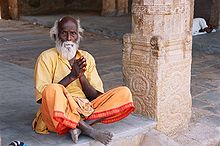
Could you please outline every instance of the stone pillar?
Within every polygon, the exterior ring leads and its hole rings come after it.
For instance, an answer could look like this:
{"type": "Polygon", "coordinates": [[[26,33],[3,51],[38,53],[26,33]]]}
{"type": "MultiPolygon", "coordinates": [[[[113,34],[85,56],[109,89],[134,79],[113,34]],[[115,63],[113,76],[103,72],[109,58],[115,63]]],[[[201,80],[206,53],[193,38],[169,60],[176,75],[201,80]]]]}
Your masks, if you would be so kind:
{"type": "Polygon", "coordinates": [[[211,12],[210,21],[209,23],[215,26],[215,27],[220,29],[220,0],[212,0],[211,12]]]}
{"type": "Polygon", "coordinates": [[[101,15],[104,16],[114,16],[116,12],[115,0],[102,0],[102,8],[101,15]]]}
{"type": "Polygon", "coordinates": [[[152,118],[157,121],[157,129],[168,135],[176,134],[176,132],[187,128],[190,120],[191,114],[192,99],[191,98],[190,89],[192,50],[192,38],[191,31],[193,12],[193,0],[134,0],[132,6],[132,34],[125,34],[123,38],[124,45],[123,52],[123,72],[125,84],[131,89],[133,96],[136,108],[135,112],[144,116],[152,118]]]}
{"type": "Polygon", "coordinates": [[[119,16],[123,15],[128,14],[128,0],[102,0],[102,8],[101,15],[104,16],[119,16]]]}
{"type": "Polygon", "coordinates": [[[119,16],[123,15],[128,14],[128,0],[117,0],[116,3],[117,16],[119,16]]]}
{"type": "Polygon", "coordinates": [[[9,4],[9,13],[12,19],[19,19],[19,13],[18,4],[18,0],[8,0],[9,4]]]}
{"type": "Polygon", "coordinates": [[[1,18],[4,19],[10,19],[9,11],[9,7],[8,0],[0,0],[1,14],[1,18]]]}

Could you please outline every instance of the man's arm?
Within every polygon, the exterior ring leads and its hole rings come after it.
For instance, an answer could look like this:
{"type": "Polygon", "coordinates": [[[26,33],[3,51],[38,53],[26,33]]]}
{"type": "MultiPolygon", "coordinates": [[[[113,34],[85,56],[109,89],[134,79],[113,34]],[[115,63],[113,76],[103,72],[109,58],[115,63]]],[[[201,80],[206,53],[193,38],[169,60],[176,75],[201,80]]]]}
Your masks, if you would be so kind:
{"type": "Polygon", "coordinates": [[[84,73],[86,70],[86,65],[87,67],[86,60],[83,56],[81,57],[76,61],[75,62],[73,66],[72,66],[74,70],[74,67],[77,71],[77,66],[76,68],[77,65],[80,69],[81,70],[78,77],[82,87],[82,89],[88,100],[91,101],[100,95],[98,91],[96,91],[96,90],[90,83],[84,74],[84,73]],[[74,66],[75,64],[76,66],[74,66]]]}
{"type": "Polygon", "coordinates": [[[65,87],[66,87],[72,82],[78,78],[76,77],[75,77],[70,74],[69,74],[60,81],[57,83],[63,85],[65,87]]]}
{"type": "Polygon", "coordinates": [[[77,60],[76,61],[74,57],[73,59],[72,59],[69,61],[72,68],[70,73],[66,76],[60,81],[57,83],[64,85],[62,86],[66,87],[72,82],[81,76],[85,71],[85,69],[86,65],[85,60],[81,59],[81,58],[77,60]]]}
{"type": "Polygon", "coordinates": [[[69,74],[60,81],[59,84],[61,84],[65,87],[69,85],[72,82],[78,78],[79,78],[82,88],[82,89],[84,93],[88,99],[90,101],[91,101],[100,95],[100,92],[99,92],[90,84],[88,80],[84,74],[84,72],[87,70],[85,69],[87,64],[86,63],[86,59],[83,57],[81,57],[77,60],[70,60],[70,63],[72,67],[71,72],[70,74],[69,74]]]}
{"type": "Polygon", "coordinates": [[[96,90],[89,82],[84,74],[79,78],[82,88],[82,89],[88,100],[91,101],[95,99],[100,95],[102,94],[96,90]]]}

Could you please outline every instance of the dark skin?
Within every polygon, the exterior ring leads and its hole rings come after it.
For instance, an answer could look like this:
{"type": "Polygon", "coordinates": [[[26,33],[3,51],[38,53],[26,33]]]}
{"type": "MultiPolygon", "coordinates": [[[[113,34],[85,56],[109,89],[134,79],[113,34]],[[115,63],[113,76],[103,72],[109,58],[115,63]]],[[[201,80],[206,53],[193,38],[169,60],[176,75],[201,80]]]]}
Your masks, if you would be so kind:
{"type": "MultiPolygon", "coordinates": [[[[69,62],[72,68],[70,73],[62,79],[58,84],[62,84],[66,88],[69,84],[77,79],[79,79],[80,83],[81,83],[82,89],[88,100],[91,101],[98,97],[98,96],[102,94],[96,90],[89,82],[84,74],[85,73],[87,64],[86,65],[86,60],[83,56],[78,59],[77,60],[74,56],[69,62]]],[[[96,119],[98,120],[90,121],[86,121],[80,120],[79,124],[76,128],[69,131],[71,135],[73,141],[76,143],[78,142],[78,136],[82,133],[96,140],[97,140],[106,145],[112,140],[113,134],[107,131],[103,131],[94,129],[91,125],[96,124],[94,123],[99,122],[103,119],[96,119]]],[[[78,38],[78,32],[77,28],[78,28],[76,20],[71,17],[64,17],[58,24],[58,39],[62,40],[61,41],[61,42],[68,41],[76,42],[78,38]]]]}
{"type": "MultiPolygon", "coordinates": [[[[98,97],[100,94],[100,92],[99,92],[92,87],[89,82],[85,76],[84,73],[86,70],[86,60],[83,56],[78,59],[75,58],[75,57],[70,60],[69,61],[70,64],[72,68],[70,74],[69,74],[60,81],[59,84],[61,84],[65,87],[67,87],[70,83],[79,78],[82,88],[83,91],[87,98],[91,101],[98,97]]],[[[62,19],[65,21],[61,21],[58,26],[58,35],[59,39],[63,42],[65,41],[69,41],[76,42],[78,38],[77,29],[77,27],[76,22],[69,21],[65,19],[62,19]]]]}
{"type": "Polygon", "coordinates": [[[208,33],[213,32],[211,31],[215,28],[211,25],[207,25],[209,26],[203,29],[200,29],[199,32],[206,32],[208,33]]]}

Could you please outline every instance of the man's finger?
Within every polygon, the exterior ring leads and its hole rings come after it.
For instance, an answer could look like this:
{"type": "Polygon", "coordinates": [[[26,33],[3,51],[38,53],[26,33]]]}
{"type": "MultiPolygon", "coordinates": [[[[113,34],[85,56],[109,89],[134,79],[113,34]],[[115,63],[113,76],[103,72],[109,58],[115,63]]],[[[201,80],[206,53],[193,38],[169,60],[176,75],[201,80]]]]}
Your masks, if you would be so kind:
{"type": "Polygon", "coordinates": [[[86,68],[87,65],[85,61],[84,63],[79,66],[81,68],[79,69],[86,68]]]}
{"type": "Polygon", "coordinates": [[[84,57],[84,59],[78,62],[79,67],[80,66],[85,63],[86,63],[86,59],[84,57]]]}
{"type": "Polygon", "coordinates": [[[86,59],[82,56],[77,60],[82,61],[84,59],[86,59]]]}
{"type": "Polygon", "coordinates": [[[85,67],[81,69],[80,72],[84,73],[86,71],[86,67],[85,67]]]}

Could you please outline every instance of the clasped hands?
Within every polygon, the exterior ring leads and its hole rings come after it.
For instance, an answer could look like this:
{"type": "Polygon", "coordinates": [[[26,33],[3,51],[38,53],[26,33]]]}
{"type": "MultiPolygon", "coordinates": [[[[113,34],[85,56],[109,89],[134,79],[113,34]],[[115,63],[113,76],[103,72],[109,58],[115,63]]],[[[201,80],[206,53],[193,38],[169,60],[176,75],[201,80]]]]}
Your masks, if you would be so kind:
{"type": "Polygon", "coordinates": [[[87,67],[86,60],[83,56],[78,59],[75,59],[71,61],[70,59],[70,64],[72,68],[70,74],[69,74],[71,78],[79,78],[83,75],[86,70],[86,65],[87,67]]]}

